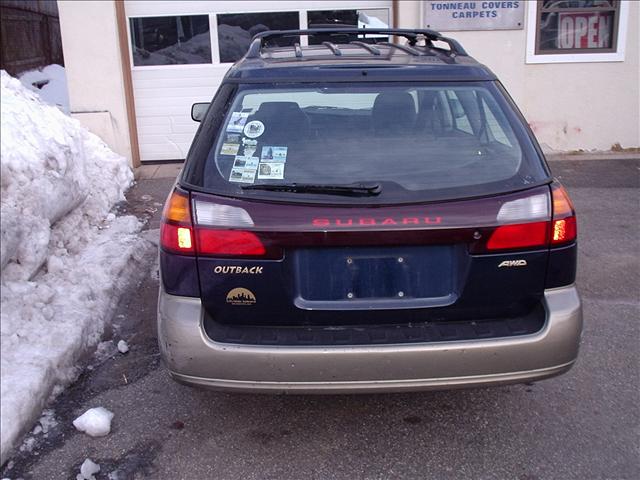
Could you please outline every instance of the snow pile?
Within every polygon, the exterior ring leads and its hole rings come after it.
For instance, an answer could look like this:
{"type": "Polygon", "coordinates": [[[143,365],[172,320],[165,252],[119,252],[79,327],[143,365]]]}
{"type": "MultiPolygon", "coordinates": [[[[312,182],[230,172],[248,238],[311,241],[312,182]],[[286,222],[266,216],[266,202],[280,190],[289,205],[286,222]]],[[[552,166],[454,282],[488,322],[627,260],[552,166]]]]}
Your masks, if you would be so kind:
{"type": "Polygon", "coordinates": [[[20,82],[2,71],[0,75],[1,119],[0,146],[0,321],[1,376],[0,463],[4,462],[21,435],[38,417],[50,394],[56,394],[77,375],[76,363],[89,347],[97,343],[121,293],[138,265],[134,260],[145,253],[146,243],[138,237],[139,223],[135,217],[108,215],[115,204],[124,199],[124,192],[134,178],[125,158],[114,153],[97,137],[55,107],[44,104],[38,96],[24,88],[20,82]]]}
{"type": "Polygon", "coordinates": [[[25,87],[37,93],[44,102],[49,104],[58,106],[63,112],[68,114],[70,110],[68,92],[65,69],[61,65],[53,64],[40,69],[33,70],[20,74],[19,79],[25,87]]]}
{"type": "Polygon", "coordinates": [[[100,466],[92,461],[91,459],[87,458],[82,464],[80,469],[80,473],[76,476],[76,480],[96,480],[95,474],[100,472],[100,466]]]}
{"type": "Polygon", "coordinates": [[[111,428],[111,424],[114,414],[103,407],[96,407],[88,410],[79,417],[74,420],[73,424],[76,429],[93,437],[99,437],[109,435],[111,428]]]}

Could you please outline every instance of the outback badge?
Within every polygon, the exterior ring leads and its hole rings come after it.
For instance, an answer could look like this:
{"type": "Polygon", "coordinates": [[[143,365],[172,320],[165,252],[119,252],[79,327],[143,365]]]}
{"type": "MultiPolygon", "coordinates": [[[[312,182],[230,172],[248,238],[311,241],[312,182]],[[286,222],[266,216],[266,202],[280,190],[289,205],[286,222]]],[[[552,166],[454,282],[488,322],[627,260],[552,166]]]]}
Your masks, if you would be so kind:
{"type": "Polygon", "coordinates": [[[507,267],[516,267],[527,266],[527,261],[523,259],[518,259],[520,260],[506,260],[502,262],[498,265],[498,268],[507,267]]]}

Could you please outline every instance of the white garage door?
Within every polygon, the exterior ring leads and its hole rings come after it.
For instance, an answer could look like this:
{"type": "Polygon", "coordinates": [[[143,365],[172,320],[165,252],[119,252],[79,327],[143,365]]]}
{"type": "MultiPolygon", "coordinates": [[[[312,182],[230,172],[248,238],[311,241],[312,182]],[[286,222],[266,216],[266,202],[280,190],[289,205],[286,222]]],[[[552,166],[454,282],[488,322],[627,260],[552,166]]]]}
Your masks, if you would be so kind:
{"type": "Polygon", "coordinates": [[[181,160],[185,158],[198,125],[189,118],[192,103],[210,101],[229,67],[245,53],[253,34],[266,29],[303,29],[310,25],[336,22],[371,26],[392,25],[392,1],[273,1],[143,1],[126,1],[125,8],[131,45],[131,63],[140,155],[142,161],[181,160]]]}

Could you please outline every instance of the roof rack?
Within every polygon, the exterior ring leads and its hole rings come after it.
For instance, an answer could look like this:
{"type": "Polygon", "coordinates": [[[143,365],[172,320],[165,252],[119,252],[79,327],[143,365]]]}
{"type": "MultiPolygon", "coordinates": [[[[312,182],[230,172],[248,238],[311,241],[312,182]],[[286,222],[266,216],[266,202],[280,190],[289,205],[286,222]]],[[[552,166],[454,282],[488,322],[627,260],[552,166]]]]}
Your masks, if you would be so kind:
{"type": "MultiPolygon", "coordinates": [[[[384,45],[397,48],[413,55],[422,55],[420,51],[414,48],[419,41],[423,40],[427,48],[446,52],[446,50],[435,47],[432,42],[439,41],[448,44],[451,55],[467,56],[466,52],[459,42],[453,39],[442,36],[439,32],[428,29],[418,29],[414,30],[404,29],[383,29],[371,28],[361,29],[353,27],[338,26],[331,28],[321,28],[302,30],[274,30],[261,32],[254,36],[245,58],[260,58],[263,48],[267,47],[268,40],[275,38],[280,38],[306,36],[317,36],[322,35],[327,36],[362,35],[364,39],[368,35],[391,35],[403,37],[408,40],[408,45],[400,45],[387,42],[378,42],[384,45]]],[[[380,55],[379,50],[374,47],[363,42],[348,42],[362,47],[374,55],[380,55]],[[372,48],[363,47],[367,45],[372,48]]],[[[321,43],[328,48],[334,55],[340,56],[341,52],[336,44],[326,41],[321,43]]],[[[296,57],[302,57],[302,52],[298,44],[294,48],[296,57]]]]}

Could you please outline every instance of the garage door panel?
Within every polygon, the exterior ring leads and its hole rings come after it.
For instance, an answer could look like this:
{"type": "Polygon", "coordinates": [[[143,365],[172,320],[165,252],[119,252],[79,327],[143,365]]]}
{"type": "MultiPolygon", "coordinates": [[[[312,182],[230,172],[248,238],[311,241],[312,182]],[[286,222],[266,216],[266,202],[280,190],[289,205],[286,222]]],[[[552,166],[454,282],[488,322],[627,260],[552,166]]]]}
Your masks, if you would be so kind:
{"type": "Polygon", "coordinates": [[[136,96],[136,100],[141,99],[147,99],[155,101],[173,101],[185,103],[194,98],[204,98],[212,99],[215,94],[217,87],[209,86],[205,86],[203,87],[179,88],[152,88],[133,90],[136,96]]]}
{"type": "Polygon", "coordinates": [[[212,86],[216,86],[223,80],[225,72],[202,72],[195,76],[191,77],[184,76],[182,77],[171,77],[167,78],[156,75],[148,75],[143,77],[136,72],[135,75],[137,81],[134,82],[134,88],[139,91],[147,89],[165,88],[169,89],[176,88],[186,88],[199,87],[205,85],[212,86]]]}
{"type": "Polygon", "coordinates": [[[190,144],[192,140],[192,135],[188,133],[173,133],[168,136],[164,135],[159,135],[153,134],[147,135],[148,140],[150,144],[158,143],[162,143],[166,138],[169,138],[171,142],[176,143],[183,144],[185,143],[190,144]]]}
{"type": "Polygon", "coordinates": [[[133,75],[138,79],[144,81],[167,80],[200,79],[206,78],[219,80],[223,78],[230,66],[229,64],[219,64],[214,66],[192,65],[170,65],[158,67],[133,67],[133,75]]]}
{"type": "MultiPolygon", "coordinates": [[[[175,105],[166,105],[159,102],[147,106],[136,104],[136,111],[138,119],[138,126],[144,125],[147,116],[168,117],[183,117],[183,123],[187,123],[186,120],[192,121],[190,116],[191,102],[185,104],[175,105]]],[[[203,100],[194,99],[194,102],[203,101],[203,100]]]]}

